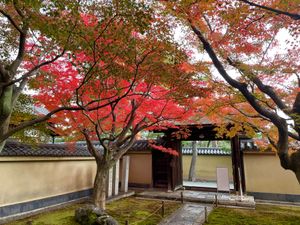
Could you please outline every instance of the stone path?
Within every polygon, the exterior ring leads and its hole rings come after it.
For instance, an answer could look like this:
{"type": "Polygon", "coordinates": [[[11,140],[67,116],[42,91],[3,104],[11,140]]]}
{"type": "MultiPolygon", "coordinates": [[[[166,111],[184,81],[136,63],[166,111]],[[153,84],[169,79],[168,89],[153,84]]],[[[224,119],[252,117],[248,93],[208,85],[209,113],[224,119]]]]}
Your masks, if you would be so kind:
{"type": "MultiPolygon", "coordinates": [[[[203,224],[205,221],[205,205],[198,204],[194,203],[186,203],[180,209],[175,212],[169,217],[162,221],[159,225],[196,225],[203,224]]],[[[212,209],[212,207],[211,206],[207,206],[207,212],[210,213],[212,209]]]]}
{"type": "Polygon", "coordinates": [[[215,203],[216,197],[217,194],[218,205],[222,205],[237,206],[242,207],[255,208],[255,202],[253,196],[245,196],[241,197],[236,195],[225,193],[208,192],[194,191],[187,190],[183,191],[165,192],[167,191],[159,191],[153,190],[155,191],[145,191],[137,194],[138,197],[149,198],[165,199],[174,200],[180,200],[181,198],[181,192],[183,192],[183,196],[184,202],[194,202],[199,203],[210,204],[215,203]]]}
{"type": "MultiPolygon", "coordinates": [[[[183,186],[187,188],[193,187],[210,188],[217,189],[217,183],[212,181],[183,181],[183,186]]],[[[230,189],[232,190],[234,189],[234,185],[231,181],[229,184],[230,185],[230,189]]]]}

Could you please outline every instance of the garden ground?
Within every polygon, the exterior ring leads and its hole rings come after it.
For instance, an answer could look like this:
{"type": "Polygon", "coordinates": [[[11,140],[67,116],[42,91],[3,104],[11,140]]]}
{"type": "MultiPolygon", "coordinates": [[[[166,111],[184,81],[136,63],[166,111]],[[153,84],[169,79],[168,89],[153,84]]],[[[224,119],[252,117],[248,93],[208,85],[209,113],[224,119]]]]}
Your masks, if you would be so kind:
{"type": "Polygon", "coordinates": [[[258,204],[255,210],[247,209],[226,208],[218,207],[220,208],[215,208],[209,216],[209,222],[205,225],[300,225],[300,207],[295,206],[291,206],[267,205],[258,204]]]}
{"type": "MultiPolygon", "coordinates": [[[[162,220],[161,211],[162,201],[156,200],[147,200],[131,197],[113,202],[107,204],[107,213],[113,217],[121,224],[124,224],[127,220],[130,224],[143,225],[153,225],[157,224],[162,220]]],[[[21,220],[9,223],[6,225],[25,225],[29,224],[32,225],[79,225],[74,218],[74,210],[82,204],[76,204],[71,206],[60,209],[44,213],[21,220]]],[[[169,215],[181,206],[181,204],[177,202],[165,201],[165,217],[169,215]]]]}
{"type": "MultiPolygon", "coordinates": [[[[206,225],[300,225],[300,206],[290,206],[272,205],[258,204],[255,209],[228,208],[220,207],[214,209],[210,214],[206,225]]],[[[142,225],[156,225],[162,220],[161,211],[162,202],[159,200],[149,200],[132,197],[112,202],[107,205],[107,212],[117,220],[120,224],[124,224],[127,220],[129,224],[142,225]]],[[[74,225],[78,225],[74,219],[74,210],[82,204],[76,204],[61,209],[52,211],[7,224],[8,225],[74,225]]],[[[165,217],[170,215],[182,206],[179,202],[165,201],[165,217]]]]}

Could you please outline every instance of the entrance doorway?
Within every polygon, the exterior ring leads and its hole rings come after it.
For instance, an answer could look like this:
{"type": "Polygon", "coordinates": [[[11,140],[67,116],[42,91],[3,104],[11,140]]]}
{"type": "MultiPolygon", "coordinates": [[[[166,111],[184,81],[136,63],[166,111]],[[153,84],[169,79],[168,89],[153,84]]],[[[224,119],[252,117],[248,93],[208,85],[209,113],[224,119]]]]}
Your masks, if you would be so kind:
{"type": "MultiPolygon", "coordinates": [[[[222,141],[227,141],[230,143],[231,151],[230,157],[232,163],[224,165],[228,168],[229,179],[232,182],[231,187],[234,191],[238,191],[242,190],[245,194],[246,188],[242,153],[240,146],[240,140],[248,138],[236,135],[232,138],[225,137],[220,137],[215,130],[216,126],[213,124],[203,124],[199,125],[191,125],[177,126],[177,128],[170,128],[163,131],[164,135],[163,139],[164,147],[178,151],[178,156],[171,155],[167,153],[155,152],[158,150],[152,150],[152,165],[153,183],[153,187],[167,188],[169,190],[175,190],[183,186],[183,174],[184,176],[182,165],[182,141],[195,141],[199,140],[222,141]],[[189,135],[181,135],[183,129],[185,134],[188,129],[189,135]]],[[[207,178],[201,178],[204,180],[210,181],[207,178]]],[[[230,127],[229,123],[228,127],[230,127]]]]}
{"type": "Polygon", "coordinates": [[[232,157],[231,142],[227,140],[203,140],[199,141],[182,141],[181,144],[182,157],[183,179],[183,186],[189,189],[216,190],[217,186],[217,168],[226,168],[228,171],[228,177],[231,191],[234,189],[233,177],[232,162],[232,157]]]}
{"type": "Polygon", "coordinates": [[[152,150],[152,160],[153,188],[163,188],[169,190],[175,190],[182,187],[182,160],[180,141],[170,141],[166,140],[164,144],[165,145],[177,151],[178,155],[173,155],[156,150],[152,150]]]}

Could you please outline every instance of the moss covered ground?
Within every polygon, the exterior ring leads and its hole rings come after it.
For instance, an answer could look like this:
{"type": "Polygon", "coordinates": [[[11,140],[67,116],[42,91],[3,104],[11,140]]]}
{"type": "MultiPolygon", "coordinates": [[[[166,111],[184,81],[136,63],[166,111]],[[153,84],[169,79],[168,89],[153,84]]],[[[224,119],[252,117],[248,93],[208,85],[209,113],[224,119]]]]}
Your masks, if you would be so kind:
{"type": "Polygon", "coordinates": [[[263,205],[257,205],[256,209],[254,210],[243,209],[223,208],[220,207],[213,210],[209,217],[208,223],[205,223],[205,225],[300,225],[300,207],[279,206],[263,205]]]}
{"type": "MultiPolygon", "coordinates": [[[[131,197],[120,200],[112,202],[107,205],[107,212],[117,220],[121,224],[125,224],[126,220],[128,220],[129,224],[142,225],[155,225],[159,223],[162,219],[161,214],[161,210],[157,210],[161,205],[161,201],[157,200],[148,200],[131,197]],[[155,210],[157,213],[152,214],[155,210]]],[[[78,225],[74,219],[74,212],[76,208],[80,206],[80,204],[77,204],[60,209],[47,212],[21,220],[17,221],[7,224],[8,225],[78,225]]],[[[180,203],[167,201],[165,204],[165,216],[169,215],[181,206],[180,203]]]]}
{"type": "MultiPolygon", "coordinates": [[[[244,209],[224,208],[220,207],[213,210],[213,211],[209,216],[209,222],[205,225],[300,225],[300,207],[281,206],[261,205],[257,205],[255,210],[244,209]]],[[[161,205],[161,201],[157,200],[148,200],[132,197],[112,202],[107,205],[107,212],[117,220],[121,224],[125,224],[126,220],[128,221],[130,225],[134,224],[137,225],[157,225],[162,219],[160,214],[161,210],[157,210],[161,205]],[[155,211],[158,213],[151,215],[155,211]]],[[[80,204],[76,204],[64,208],[43,213],[32,217],[7,224],[8,225],[78,225],[74,219],[74,210],[81,205],[80,204]]],[[[181,206],[180,203],[167,201],[165,204],[165,216],[169,215],[181,206]]]]}

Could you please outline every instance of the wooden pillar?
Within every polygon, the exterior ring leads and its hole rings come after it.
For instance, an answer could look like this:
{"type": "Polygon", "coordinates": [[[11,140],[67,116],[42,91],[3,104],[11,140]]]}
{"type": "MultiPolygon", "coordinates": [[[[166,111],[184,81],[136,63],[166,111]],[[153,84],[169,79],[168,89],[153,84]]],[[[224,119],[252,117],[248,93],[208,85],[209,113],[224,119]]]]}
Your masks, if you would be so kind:
{"type": "Polygon", "coordinates": [[[235,191],[239,191],[239,182],[240,182],[239,178],[238,169],[240,164],[239,163],[239,156],[238,158],[239,150],[239,143],[238,136],[234,136],[231,140],[231,148],[232,154],[231,152],[232,162],[232,169],[233,175],[234,189],[235,191]]]}
{"type": "Polygon", "coordinates": [[[130,156],[123,156],[122,161],[122,174],[121,187],[121,191],[124,192],[128,192],[128,184],[129,174],[129,170],[130,156]]]}
{"type": "Polygon", "coordinates": [[[181,187],[182,187],[183,182],[182,179],[182,165],[181,156],[182,158],[181,149],[181,142],[180,140],[169,137],[167,141],[167,143],[166,147],[171,148],[177,151],[178,152],[178,156],[170,155],[168,155],[169,159],[168,178],[168,190],[175,190],[181,187]]]}
{"type": "Polygon", "coordinates": [[[244,193],[245,191],[245,181],[243,160],[242,157],[243,157],[241,152],[239,139],[238,136],[236,136],[231,139],[232,153],[232,163],[233,169],[234,187],[235,191],[239,191],[242,190],[244,193]]]}
{"type": "Polygon", "coordinates": [[[243,191],[245,194],[246,190],[246,181],[245,177],[244,162],[244,155],[243,151],[240,150],[241,164],[241,173],[242,185],[243,191]]]}
{"type": "Polygon", "coordinates": [[[109,170],[107,178],[107,196],[108,198],[112,196],[113,179],[113,168],[109,169],[109,170]]]}
{"type": "Polygon", "coordinates": [[[114,167],[113,174],[113,195],[118,195],[119,191],[119,160],[118,160],[115,165],[114,167]]]}

